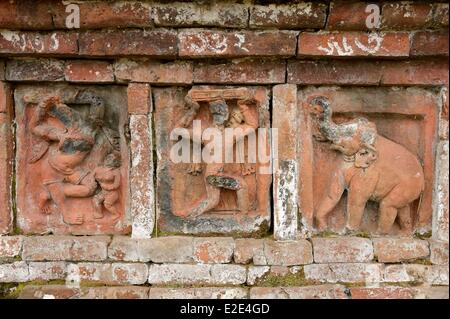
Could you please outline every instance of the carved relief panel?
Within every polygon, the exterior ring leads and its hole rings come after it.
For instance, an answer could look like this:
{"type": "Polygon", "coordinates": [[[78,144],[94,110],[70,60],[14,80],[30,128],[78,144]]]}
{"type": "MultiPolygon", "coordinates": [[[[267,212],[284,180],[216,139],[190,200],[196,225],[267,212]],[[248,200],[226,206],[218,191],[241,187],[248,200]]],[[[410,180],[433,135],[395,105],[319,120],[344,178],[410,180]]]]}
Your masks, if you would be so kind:
{"type": "Polygon", "coordinates": [[[270,126],[268,89],[262,88],[195,87],[190,90],[180,88],[154,89],[155,107],[155,122],[158,163],[157,180],[157,197],[158,229],[164,232],[203,234],[237,234],[246,235],[266,232],[270,226],[270,190],[271,180],[269,156],[270,152],[270,138],[267,130],[270,126]],[[243,135],[229,136],[227,132],[241,131],[243,135]],[[213,160],[204,155],[220,155],[213,160]],[[258,149],[264,156],[257,156],[258,149]],[[232,156],[227,161],[227,154],[232,156]],[[181,159],[187,153],[187,158],[181,159]],[[186,146],[181,150],[180,145],[186,146]]]}
{"type": "Polygon", "coordinates": [[[301,134],[300,144],[299,209],[304,223],[311,229],[344,233],[365,232],[378,235],[411,235],[416,229],[427,230],[431,224],[434,171],[434,145],[437,134],[437,101],[432,92],[421,89],[323,88],[308,88],[298,93],[301,134]]]}
{"type": "Polygon", "coordinates": [[[52,87],[42,86],[19,86],[15,91],[15,96],[17,127],[17,174],[16,189],[18,226],[25,233],[85,234],[126,233],[130,231],[128,211],[128,155],[126,91],[123,87],[86,87],[65,85],[52,87]]]}

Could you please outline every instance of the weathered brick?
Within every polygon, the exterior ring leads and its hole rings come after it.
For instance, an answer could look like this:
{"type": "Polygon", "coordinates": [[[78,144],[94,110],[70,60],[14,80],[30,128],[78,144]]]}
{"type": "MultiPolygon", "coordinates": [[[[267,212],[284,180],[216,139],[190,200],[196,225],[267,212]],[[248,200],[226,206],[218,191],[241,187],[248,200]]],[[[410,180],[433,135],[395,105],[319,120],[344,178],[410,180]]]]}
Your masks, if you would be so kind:
{"type": "Polygon", "coordinates": [[[343,32],[327,32],[321,33],[303,32],[299,35],[298,46],[298,56],[338,56],[361,57],[377,56],[378,57],[388,56],[395,57],[405,57],[409,56],[410,49],[409,36],[407,32],[398,32],[370,33],[345,31],[343,32]]]}
{"type": "Polygon", "coordinates": [[[94,282],[117,285],[137,285],[144,284],[147,280],[148,272],[148,268],[146,264],[134,263],[79,263],[77,264],[70,264],[67,269],[68,274],[66,279],[75,283],[94,282]]]}
{"type": "Polygon", "coordinates": [[[23,238],[22,236],[0,236],[0,260],[3,258],[13,258],[19,256],[22,248],[23,238]]]}
{"type": "Polygon", "coordinates": [[[374,249],[374,253],[379,262],[391,263],[404,261],[428,257],[430,252],[429,249],[428,242],[424,240],[404,238],[373,238],[374,249]]]}
{"type": "Polygon", "coordinates": [[[326,13],[327,7],[324,3],[306,2],[299,2],[301,3],[279,4],[259,5],[255,5],[250,8],[250,19],[249,21],[250,27],[254,27],[258,28],[262,27],[266,27],[282,29],[305,29],[320,28],[324,27],[326,19],[326,13]]]}
{"type": "Polygon", "coordinates": [[[233,256],[234,248],[234,242],[233,238],[212,238],[194,238],[193,244],[194,246],[194,261],[201,263],[230,263],[233,256]]]}
{"type": "Polygon", "coordinates": [[[300,60],[296,61],[289,61],[287,68],[287,83],[321,85],[325,84],[354,85],[378,85],[381,79],[382,69],[379,61],[365,61],[361,60],[353,61],[344,60],[322,61],[307,61],[300,60]],[[363,74],[360,70],[364,70],[363,74]]]}
{"type": "Polygon", "coordinates": [[[430,245],[430,260],[433,264],[444,265],[448,265],[449,263],[449,243],[447,242],[435,240],[431,240],[429,241],[430,245]]]}
{"type": "Polygon", "coordinates": [[[180,236],[166,237],[147,239],[134,239],[122,236],[115,236],[109,247],[108,254],[110,259],[124,261],[137,261],[146,262],[151,261],[155,263],[188,263],[193,261],[193,238],[180,236]]]}
{"type": "Polygon", "coordinates": [[[439,114],[439,126],[438,130],[439,138],[442,140],[448,140],[449,126],[449,90],[448,85],[441,88],[440,93],[442,105],[439,114]]]}
{"type": "Polygon", "coordinates": [[[432,20],[434,26],[444,28],[449,26],[449,3],[434,3],[434,16],[432,20]]]}
{"type": "Polygon", "coordinates": [[[175,31],[163,29],[147,30],[127,29],[125,30],[91,31],[80,33],[79,38],[79,50],[81,55],[98,56],[142,56],[165,57],[175,57],[177,52],[177,35],[175,31]]]}
{"type": "MultiPolygon", "coordinates": [[[[150,6],[144,2],[138,1],[85,1],[75,3],[79,6],[80,20],[80,29],[122,28],[127,27],[150,27],[153,25],[150,15],[150,6]]],[[[60,2],[56,3],[52,2],[50,6],[53,17],[54,28],[67,28],[66,19],[69,14],[66,11],[66,5],[60,2]]]]}
{"type": "Polygon", "coordinates": [[[73,32],[64,32],[58,31],[43,33],[45,32],[18,31],[2,30],[0,33],[0,55],[4,53],[6,54],[23,55],[27,54],[44,55],[74,55],[78,53],[78,46],[77,44],[78,34],[73,32]]]}
{"type": "Polygon", "coordinates": [[[150,289],[149,298],[152,299],[243,299],[247,298],[248,291],[244,288],[224,287],[209,287],[187,288],[168,288],[152,287],[150,289]]]}
{"type": "Polygon", "coordinates": [[[246,279],[246,269],[244,266],[236,265],[230,265],[214,264],[216,265],[199,264],[195,265],[165,264],[159,265],[153,264],[149,266],[149,277],[148,282],[151,284],[196,284],[219,285],[237,285],[245,283],[246,279]]]}
{"type": "Polygon", "coordinates": [[[106,236],[84,237],[58,236],[36,236],[32,237],[25,237],[23,245],[22,257],[24,260],[47,261],[69,260],[78,261],[88,260],[93,261],[98,261],[106,259],[107,255],[107,248],[110,238],[106,236]]]}
{"type": "Polygon", "coordinates": [[[448,30],[443,30],[441,31],[420,31],[413,34],[411,41],[411,47],[410,56],[449,56],[449,34],[448,30]]]}
{"type": "Polygon", "coordinates": [[[428,284],[435,285],[449,285],[449,269],[448,265],[431,265],[433,266],[428,266],[426,276],[426,281],[428,284]]]}
{"type": "Polygon", "coordinates": [[[386,61],[382,63],[382,76],[380,82],[383,85],[440,85],[448,83],[448,60],[442,60],[431,61],[427,60],[413,60],[411,61],[404,61],[400,62],[396,61],[386,61]]]}
{"type": "Polygon", "coordinates": [[[64,80],[64,62],[60,60],[50,59],[17,59],[8,61],[6,65],[6,79],[10,81],[60,81],[64,80]]]}
{"type": "Polygon", "coordinates": [[[352,299],[413,299],[415,292],[413,288],[405,287],[378,287],[374,288],[358,287],[351,287],[350,291],[352,299]]]}
{"type": "Polygon", "coordinates": [[[345,286],[339,285],[326,285],[309,286],[299,287],[255,287],[250,289],[250,299],[347,299],[346,290],[345,286]]]}
{"type": "Polygon", "coordinates": [[[267,263],[264,253],[264,241],[260,239],[236,239],[235,242],[234,258],[234,262],[240,264],[248,264],[252,262],[256,265],[266,265],[267,263]]]}
{"type": "Polygon", "coordinates": [[[209,83],[232,84],[242,83],[245,84],[260,84],[283,83],[285,79],[285,69],[286,65],[284,61],[264,60],[248,60],[234,60],[230,62],[213,63],[209,62],[202,62],[194,64],[194,83],[209,83]]]}
{"type": "Polygon", "coordinates": [[[245,31],[233,32],[217,31],[198,29],[180,30],[178,34],[179,42],[179,55],[182,57],[190,57],[194,58],[207,57],[218,57],[216,58],[231,57],[262,56],[282,56],[286,57],[295,55],[296,45],[296,32],[290,31],[266,31],[256,32],[245,31]]]}
{"type": "Polygon", "coordinates": [[[5,78],[5,61],[1,60],[0,61],[0,80],[4,80],[5,78]]]}
{"type": "Polygon", "coordinates": [[[280,241],[266,240],[264,244],[264,252],[268,265],[280,265],[285,266],[296,265],[300,265],[312,263],[313,259],[311,243],[306,240],[287,241],[285,242],[280,241]]]}
{"type": "Polygon", "coordinates": [[[65,279],[66,275],[66,267],[67,267],[65,262],[55,261],[57,262],[29,262],[29,274],[28,281],[34,281],[32,280],[43,281],[47,281],[54,280],[65,279]]]}
{"type": "Polygon", "coordinates": [[[449,181],[449,141],[440,141],[436,148],[436,177],[435,186],[436,184],[435,202],[434,207],[435,211],[433,215],[433,238],[449,242],[449,187],[448,189],[449,181]]]}
{"type": "Polygon", "coordinates": [[[66,64],[64,73],[65,75],[65,80],[71,82],[87,83],[106,82],[114,82],[114,77],[112,65],[108,62],[104,61],[95,61],[77,60],[75,61],[68,61],[66,64]]]}
{"type": "Polygon", "coordinates": [[[128,114],[148,114],[152,109],[151,89],[148,84],[140,83],[130,83],[127,88],[128,114]]]}
{"type": "MultiPolygon", "coordinates": [[[[130,145],[131,153],[131,171],[130,175],[131,191],[131,215],[133,216],[132,233],[132,238],[150,238],[152,233],[155,222],[155,218],[154,214],[155,208],[155,194],[153,181],[152,122],[151,115],[132,115],[130,117],[130,129],[131,141],[130,145]]],[[[139,103],[139,111],[151,112],[152,108],[150,93],[150,87],[144,94],[143,101],[136,101],[137,97],[133,90],[140,86],[131,85],[131,89],[128,92],[128,102],[132,104],[128,106],[129,110],[136,112],[136,104],[139,103]]]]}
{"type": "Polygon", "coordinates": [[[383,272],[383,281],[388,283],[401,282],[424,282],[428,270],[428,266],[419,264],[399,264],[395,265],[386,265],[383,272]]]}
{"type": "Polygon", "coordinates": [[[353,237],[339,237],[335,238],[314,238],[312,239],[314,262],[317,263],[365,262],[370,262],[373,258],[373,249],[371,240],[365,238],[353,237]]]}
{"type": "Polygon", "coordinates": [[[399,2],[384,3],[381,8],[382,16],[382,29],[389,29],[401,30],[414,29],[420,29],[428,26],[431,22],[433,17],[432,12],[432,4],[430,3],[399,2]]]}
{"type": "Polygon", "coordinates": [[[299,171],[297,154],[299,118],[298,113],[297,89],[296,85],[284,84],[273,87],[273,106],[272,127],[277,131],[279,140],[284,142],[279,144],[278,151],[278,156],[274,158],[273,165],[274,170],[273,174],[274,230],[274,238],[277,240],[292,240],[296,239],[298,230],[298,198],[299,180],[298,182],[299,171]]]}
{"type": "Polygon", "coordinates": [[[149,289],[151,289],[147,287],[133,286],[124,286],[122,287],[94,287],[82,288],[78,298],[81,299],[147,299],[149,294],[149,289]]]}
{"type": "Polygon", "coordinates": [[[135,60],[121,59],[116,62],[114,67],[115,71],[115,75],[118,81],[145,82],[159,84],[191,84],[193,81],[193,63],[188,61],[160,62],[152,60],[135,60]]]}
{"type": "Polygon", "coordinates": [[[247,26],[248,14],[247,5],[233,2],[224,2],[212,1],[214,2],[196,3],[181,2],[169,3],[156,3],[152,5],[152,16],[156,26],[184,27],[207,26],[218,26],[228,28],[244,28],[247,26]]]}
{"type": "Polygon", "coordinates": [[[202,264],[198,265],[167,264],[157,265],[159,264],[151,264],[149,267],[149,275],[148,282],[151,284],[206,284],[210,283],[211,279],[211,265],[202,264]]]}
{"type": "Polygon", "coordinates": [[[42,0],[37,2],[33,1],[27,1],[20,0],[16,1],[0,1],[0,29],[13,29],[18,30],[22,29],[29,30],[49,30],[55,27],[52,20],[52,13],[49,6],[50,1],[42,0]]]}
{"type": "Polygon", "coordinates": [[[255,285],[259,279],[260,279],[270,272],[271,272],[271,267],[269,266],[249,266],[247,270],[247,282],[246,280],[247,285],[255,285]]]}
{"type": "Polygon", "coordinates": [[[29,275],[29,269],[27,263],[22,261],[12,263],[4,264],[0,264],[0,283],[23,282],[28,281],[29,275]]]}
{"type": "Polygon", "coordinates": [[[366,10],[368,3],[362,2],[355,2],[333,1],[330,5],[326,28],[332,30],[367,30],[366,20],[369,13],[366,13],[366,10]]]}
{"type": "Polygon", "coordinates": [[[416,288],[415,291],[415,299],[449,299],[449,290],[447,286],[441,286],[433,287],[423,286],[425,287],[416,288]]]}
{"type": "Polygon", "coordinates": [[[382,264],[360,263],[336,263],[332,264],[313,264],[304,266],[305,279],[317,282],[327,282],[331,283],[342,282],[357,283],[355,282],[376,283],[382,281],[382,274],[383,266],[382,264]]]}

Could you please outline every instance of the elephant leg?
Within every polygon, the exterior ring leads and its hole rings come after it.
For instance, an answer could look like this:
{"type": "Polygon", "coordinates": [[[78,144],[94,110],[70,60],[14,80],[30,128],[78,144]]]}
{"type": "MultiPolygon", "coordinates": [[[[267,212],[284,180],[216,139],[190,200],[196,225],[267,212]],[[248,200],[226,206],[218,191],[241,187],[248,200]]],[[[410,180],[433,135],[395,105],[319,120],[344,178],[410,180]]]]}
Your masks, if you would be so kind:
{"type": "Polygon", "coordinates": [[[392,190],[385,198],[381,200],[379,209],[379,213],[378,232],[385,234],[389,233],[393,225],[398,214],[402,214],[402,216],[399,215],[400,222],[402,227],[403,227],[402,223],[405,222],[405,227],[412,227],[412,223],[409,208],[409,204],[411,200],[411,194],[406,190],[408,190],[404,185],[400,184],[395,187],[392,190]]]}
{"type": "Polygon", "coordinates": [[[361,225],[364,212],[367,201],[369,197],[365,194],[359,189],[355,191],[352,186],[348,191],[347,208],[347,215],[348,213],[347,222],[347,229],[354,231],[359,230],[361,225]]]}
{"type": "Polygon", "coordinates": [[[345,187],[345,182],[342,174],[333,174],[336,178],[331,181],[329,188],[319,205],[316,212],[316,221],[317,225],[316,225],[319,230],[325,230],[328,225],[328,215],[338,203],[344,191],[345,187]]]}
{"type": "Polygon", "coordinates": [[[406,205],[398,210],[398,216],[401,229],[406,233],[408,233],[412,232],[412,220],[410,210],[410,205],[406,205]]]}

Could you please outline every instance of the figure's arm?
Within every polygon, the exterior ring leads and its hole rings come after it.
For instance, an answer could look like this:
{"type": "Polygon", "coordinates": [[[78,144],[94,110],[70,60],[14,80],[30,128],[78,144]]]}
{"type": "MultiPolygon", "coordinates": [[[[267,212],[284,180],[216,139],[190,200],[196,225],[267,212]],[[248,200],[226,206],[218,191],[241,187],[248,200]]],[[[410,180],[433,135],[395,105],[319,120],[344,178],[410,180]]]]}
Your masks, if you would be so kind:
{"type": "Polygon", "coordinates": [[[251,110],[250,105],[255,103],[255,101],[251,99],[247,99],[245,100],[241,100],[237,103],[242,114],[244,118],[244,121],[243,128],[246,127],[254,130],[258,128],[258,118],[256,114],[251,110]]]}
{"type": "Polygon", "coordinates": [[[38,104],[37,108],[30,121],[30,127],[33,134],[46,140],[51,141],[60,141],[60,135],[66,131],[64,130],[58,129],[49,125],[44,122],[46,119],[48,110],[55,102],[55,98],[53,97],[43,101],[38,104]]]}

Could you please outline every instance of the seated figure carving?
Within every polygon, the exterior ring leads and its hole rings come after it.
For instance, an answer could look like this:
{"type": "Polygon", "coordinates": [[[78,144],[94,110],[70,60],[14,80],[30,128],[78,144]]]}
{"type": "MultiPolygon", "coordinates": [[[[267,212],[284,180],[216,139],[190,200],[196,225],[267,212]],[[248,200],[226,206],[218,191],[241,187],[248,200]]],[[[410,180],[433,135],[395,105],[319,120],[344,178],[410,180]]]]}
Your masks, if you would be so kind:
{"type": "Polygon", "coordinates": [[[328,226],[327,217],[340,200],[344,190],[348,190],[347,207],[347,228],[351,231],[360,230],[366,204],[368,200],[379,202],[378,227],[378,233],[383,234],[389,233],[397,217],[402,231],[409,234],[412,230],[413,222],[409,205],[415,200],[420,197],[424,189],[424,172],[418,158],[404,147],[378,134],[375,124],[364,118],[360,118],[341,124],[334,123],[332,119],[332,110],[327,99],[322,96],[317,96],[311,100],[312,114],[315,115],[318,132],[315,138],[322,142],[329,142],[331,150],[339,151],[342,155],[334,165],[334,170],[327,190],[315,210],[315,221],[319,230],[324,230],[328,226]]]}

